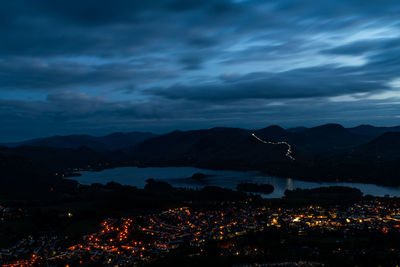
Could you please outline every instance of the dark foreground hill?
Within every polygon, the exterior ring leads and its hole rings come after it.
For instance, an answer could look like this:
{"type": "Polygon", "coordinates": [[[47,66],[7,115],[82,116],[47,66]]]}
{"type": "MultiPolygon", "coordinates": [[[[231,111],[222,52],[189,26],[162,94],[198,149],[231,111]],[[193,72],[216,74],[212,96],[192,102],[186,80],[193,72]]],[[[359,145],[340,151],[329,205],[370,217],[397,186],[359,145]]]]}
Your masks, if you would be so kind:
{"type": "Polygon", "coordinates": [[[17,155],[0,153],[0,199],[9,198],[17,198],[22,197],[27,198],[41,196],[45,196],[49,193],[51,188],[61,183],[61,177],[56,176],[46,167],[33,162],[24,157],[17,155]]]}

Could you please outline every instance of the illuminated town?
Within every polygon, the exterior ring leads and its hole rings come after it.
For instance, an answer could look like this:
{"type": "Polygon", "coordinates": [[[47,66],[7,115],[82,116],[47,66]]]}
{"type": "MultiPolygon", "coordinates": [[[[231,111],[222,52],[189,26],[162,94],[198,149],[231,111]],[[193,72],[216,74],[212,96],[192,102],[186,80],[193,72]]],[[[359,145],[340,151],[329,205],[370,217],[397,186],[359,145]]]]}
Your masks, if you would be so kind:
{"type": "MultiPolygon", "coordinates": [[[[67,247],[62,246],[66,237],[46,235],[36,239],[31,237],[20,241],[13,248],[0,250],[0,263],[4,266],[29,266],[35,264],[45,264],[50,265],[95,262],[103,265],[114,266],[125,266],[140,263],[144,264],[163,256],[184,245],[192,248],[192,256],[201,255],[208,241],[218,241],[225,242],[220,247],[221,255],[231,256],[243,254],[248,255],[262,253],[262,249],[257,247],[240,247],[230,240],[248,233],[261,232],[271,229],[286,231],[298,236],[306,236],[312,232],[324,233],[339,232],[345,237],[360,231],[385,235],[400,231],[400,208],[399,203],[391,201],[384,202],[375,199],[362,201],[348,206],[334,206],[325,208],[313,205],[295,208],[289,208],[253,207],[251,201],[239,203],[232,203],[224,208],[193,210],[187,207],[176,208],[155,214],[116,219],[107,219],[103,221],[98,232],[84,237],[80,243],[67,247]]],[[[343,253],[339,247],[331,253],[343,253]]]]}

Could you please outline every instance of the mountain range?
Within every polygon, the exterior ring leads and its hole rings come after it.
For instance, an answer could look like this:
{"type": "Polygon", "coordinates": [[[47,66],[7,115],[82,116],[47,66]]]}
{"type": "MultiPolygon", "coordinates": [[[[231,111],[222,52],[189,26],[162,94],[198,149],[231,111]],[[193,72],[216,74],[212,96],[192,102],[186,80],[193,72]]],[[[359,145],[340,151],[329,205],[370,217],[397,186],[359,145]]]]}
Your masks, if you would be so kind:
{"type": "Polygon", "coordinates": [[[391,185],[400,185],[400,127],[377,127],[366,125],[350,128],[346,128],[338,124],[327,124],[311,128],[301,127],[287,129],[277,126],[270,126],[256,130],[221,127],[209,129],[186,131],[175,131],[161,135],[137,132],[112,134],[98,137],[87,135],[56,136],[29,140],[18,143],[9,143],[0,145],[0,156],[9,158],[18,157],[47,170],[66,174],[75,169],[99,169],[122,166],[192,166],[216,169],[257,170],[274,175],[317,181],[344,181],[367,182],[391,185]]]}
{"type": "Polygon", "coordinates": [[[99,136],[99,137],[88,135],[78,135],[56,136],[47,137],[28,140],[20,142],[8,143],[0,143],[0,146],[11,147],[27,146],[42,147],[65,148],[78,148],[84,146],[96,150],[100,151],[113,150],[117,150],[122,149],[126,147],[135,145],[149,138],[156,137],[157,135],[147,132],[133,132],[125,133],[117,132],[104,136],[99,136]]]}

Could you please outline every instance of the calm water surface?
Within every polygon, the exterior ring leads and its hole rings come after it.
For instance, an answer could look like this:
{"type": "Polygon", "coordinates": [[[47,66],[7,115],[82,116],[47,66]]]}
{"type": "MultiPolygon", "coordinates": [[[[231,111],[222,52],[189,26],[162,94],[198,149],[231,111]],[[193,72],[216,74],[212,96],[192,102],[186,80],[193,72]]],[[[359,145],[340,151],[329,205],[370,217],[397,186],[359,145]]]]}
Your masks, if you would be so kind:
{"type": "Polygon", "coordinates": [[[121,184],[135,186],[142,189],[146,184],[145,180],[149,178],[165,181],[176,187],[200,188],[209,185],[218,186],[226,188],[235,189],[237,184],[242,182],[263,183],[273,184],[275,190],[273,193],[262,196],[269,198],[278,198],[282,197],[285,190],[288,189],[292,190],[297,188],[308,189],[324,186],[346,186],[358,188],[365,194],[377,196],[383,196],[387,195],[400,197],[400,188],[357,183],[324,183],[308,182],[287,178],[281,178],[270,176],[254,171],[221,171],[202,169],[190,167],[150,167],[146,168],[130,167],[120,167],[122,168],[107,169],[99,172],[85,171],[80,172],[82,176],[73,178],[82,184],[102,183],[104,184],[111,181],[117,182],[121,184]],[[211,176],[206,178],[199,183],[187,178],[198,172],[211,176]]]}

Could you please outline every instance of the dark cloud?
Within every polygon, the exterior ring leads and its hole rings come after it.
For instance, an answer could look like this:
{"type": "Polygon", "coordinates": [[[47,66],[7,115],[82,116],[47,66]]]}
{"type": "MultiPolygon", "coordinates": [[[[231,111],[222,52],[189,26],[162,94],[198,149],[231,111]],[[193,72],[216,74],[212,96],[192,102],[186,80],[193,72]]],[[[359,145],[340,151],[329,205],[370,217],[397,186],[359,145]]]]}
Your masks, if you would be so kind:
{"type": "Polygon", "coordinates": [[[343,95],[347,94],[364,93],[388,89],[381,77],[371,77],[367,80],[360,79],[360,74],[353,68],[337,68],[330,66],[325,67],[318,67],[303,69],[298,69],[290,71],[277,73],[254,73],[242,76],[223,77],[224,83],[213,85],[208,84],[192,86],[176,85],[166,88],[159,88],[147,90],[147,93],[152,94],[170,99],[180,99],[213,102],[219,102],[234,101],[244,99],[286,99],[328,97],[343,95]]]}
{"type": "Polygon", "coordinates": [[[203,58],[197,57],[185,57],[178,60],[184,65],[184,69],[189,70],[193,70],[200,69],[203,61],[203,58]]]}
{"type": "Polygon", "coordinates": [[[321,51],[324,53],[338,54],[349,55],[355,55],[369,53],[381,53],[385,51],[391,51],[400,49],[400,38],[379,38],[381,39],[374,40],[362,41],[352,42],[352,43],[321,51]]]}
{"type": "Polygon", "coordinates": [[[83,86],[113,86],[131,81],[144,84],[155,81],[162,80],[167,80],[176,77],[177,73],[173,70],[151,68],[147,67],[143,64],[136,65],[132,63],[111,63],[91,65],[67,61],[48,63],[38,60],[20,60],[18,59],[11,62],[4,61],[0,61],[0,83],[2,88],[7,89],[13,89],[40,90],[44,91],[62,88],[77,88],[83,86]]]}

